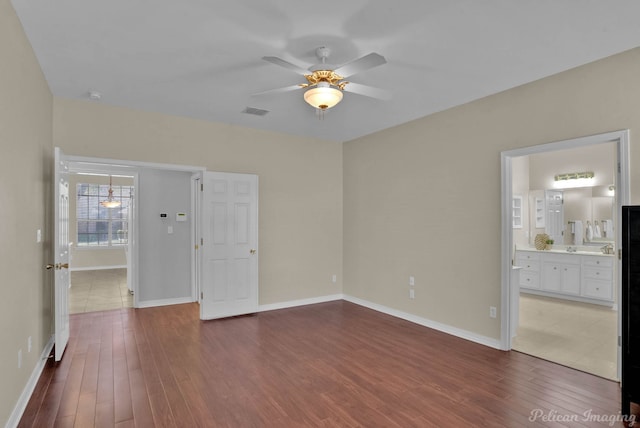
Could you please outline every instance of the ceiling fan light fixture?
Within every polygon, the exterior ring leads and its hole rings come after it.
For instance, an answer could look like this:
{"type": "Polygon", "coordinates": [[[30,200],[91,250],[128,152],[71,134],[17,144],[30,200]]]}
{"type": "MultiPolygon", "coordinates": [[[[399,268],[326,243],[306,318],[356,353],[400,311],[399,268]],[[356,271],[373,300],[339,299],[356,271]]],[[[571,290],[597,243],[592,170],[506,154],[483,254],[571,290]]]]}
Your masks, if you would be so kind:
{"type": "Polygon", "coordinates": [[[304,94],[304,100],[313,107],[320,110],[326,110],[335,106],[342,100],[343,96],[342,91],[331,86],[325,82],[319,82],[316,87],[307,90],[304,94]]]}

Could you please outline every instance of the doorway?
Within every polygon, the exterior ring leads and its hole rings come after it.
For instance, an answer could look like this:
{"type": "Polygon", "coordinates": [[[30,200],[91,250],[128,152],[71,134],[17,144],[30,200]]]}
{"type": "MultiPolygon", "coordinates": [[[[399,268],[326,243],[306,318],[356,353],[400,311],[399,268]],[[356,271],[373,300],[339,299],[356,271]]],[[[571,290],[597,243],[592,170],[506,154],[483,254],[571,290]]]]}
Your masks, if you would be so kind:
{"type": "Polygon", "coordinates": [[[95,167],[88,169],[77,167],[69,174],[70,203],[69,210],[69,229],[71,242],[70,255],[69,313],[93,312],[133,307],[133,285],[131,280],[130,257],[131,250],[129,236],[133,236],[133,212],[135,196],[134,173],[120,171],[110,166],[99,172],[95,167]]]}
{"type": "MultiPolygon", "coordinates": [[[[610,220],[615,227],[609,229],[609,236],[615,249],[619,248],[620,237],[619,230],[621,206],[628,203],[628,130],[546,144],[502,153],[502,186],[503,228],[502,251],[503,261],[501,342],[504,350],[521,348],[523,352],[571,366],[571,357],[560,349],[562,344],[580,340],[584,347],[589,347],[589,340],[597,341],[593,326],[588,327],[579,319],[600,319],[594,323],[609,323],[609,329],[604,327],[599,330],[613,349],[609,352],[615,354],[614,375],[604,375],[601,371],[594,374],[618,379],[620,354],[617,340],[620,324],[616,303],[620,290],[620,269],[618,257],[611,255],[613,297],[611,302],[601,302],[576,289],[566,295],[555,291],[549,292],[542,287],[540,292],[533,287],[520,291],[519,270],[514,268],[517,264],[517,250],[532,244],[536,235],[544,231],[544,221],[536,213],[540,208],[540,201],[545,199],[544,190],[554,187],[550,185],[540,189],[530,189],[527,185],[526,190],[532,190],[531,198],[524,198],[526,208],[522,211],[528,214],[530,227],[519,230],[513,230],[512,195],[525,192],[517,180],[520,169],[514,169],[525,157],[546,154],[558,159],[565,150],[589,150],[599,145],[610,144],[613,148],[612,183],[607,182],[607,187],[615,188],[610,220]],[[542,331],[532,332],[527,330],[536,325],[537,318],[542,331]],[[567,340],[562,339],[561,327],[568,327],[567,340]],[[527,342],[526,333],[535,338],[538,342],[527,342]],[[552,343],[554,339],[559,346],[554,350],[552,343]],[[607,321],[597,318],[602,314],[607,321]],[[570,331],[572,325],[579,330],[570,331]],[[539,352],[545,348],[550,353],[539,352]],[[605,303],[600,306],[593,303],[605,303]],[[520,320],[524,324],[519,328],[520,320]]],[[[573,241],[576,237],[571,222],[574,218],[584,217],[581,221],[592,222],[593,218],[576,214],[571,210],[564,219],[560,231],[554,230],[554,252],[568,252],[560,255],[569,264],[581,258],[571,258],[576,245],[588,255],[597,255],[601,247],[581,248],[587,242],[579,236],[580,242],[573,241]]],[[[567,168],[556,171],[555,175],[564,176],[582,165],[576,157],[557,163],[556,168],[567,168]]],[[[531,272],[524,273],[528,281],[539,281],[536,275],[552,278],[543,268],[541,259],[536,259],[531,272]]],[[[582,274],[574,276],[583,279],[588,267],[582,266],[582,274]]],[[[587,366],[575,364],[576,368],[588,372],[587,366]]],[[[575,266],[566,266],[579,271],[581,262],[577,261],[575,266]]],[[[533,257],[543,257],[537,251],[533,248],[533,257]]],[[[552,181],[558,177],[546,178],[552,181]]],[[[600,214],[598,220],[604,220],[600,214]]]]}

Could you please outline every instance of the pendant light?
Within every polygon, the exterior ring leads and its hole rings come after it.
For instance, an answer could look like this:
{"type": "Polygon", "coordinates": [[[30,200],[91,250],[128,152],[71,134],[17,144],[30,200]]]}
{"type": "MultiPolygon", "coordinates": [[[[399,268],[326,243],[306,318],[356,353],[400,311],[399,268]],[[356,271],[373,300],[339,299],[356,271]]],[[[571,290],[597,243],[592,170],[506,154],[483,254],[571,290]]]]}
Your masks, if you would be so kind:
{"type": "Polygon", "coordinates": [[[100,202],[100,205],[106,208],[115,208],[120,206],[121,202],[117,200],[115,200],[113,196],[112,181],[112,177],[113,176],[109,175],[109,186],[108,197],[107,199],[100,202]]]}

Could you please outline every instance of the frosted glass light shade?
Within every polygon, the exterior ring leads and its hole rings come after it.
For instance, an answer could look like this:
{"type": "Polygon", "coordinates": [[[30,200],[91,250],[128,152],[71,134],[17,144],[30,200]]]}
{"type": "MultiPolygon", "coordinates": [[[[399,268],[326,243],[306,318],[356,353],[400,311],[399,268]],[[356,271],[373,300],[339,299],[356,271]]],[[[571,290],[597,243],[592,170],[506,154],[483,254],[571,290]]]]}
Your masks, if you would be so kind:
{"type": "Polygon", "coordinates": [[[331,87],[327,83],[321,82],[315,87],[308,90],[304,93],[304,99],[307,103],[316,108],[321,110],[325,110],[338,104],[343,99],[343,94],[341,90],[331,87]]]}

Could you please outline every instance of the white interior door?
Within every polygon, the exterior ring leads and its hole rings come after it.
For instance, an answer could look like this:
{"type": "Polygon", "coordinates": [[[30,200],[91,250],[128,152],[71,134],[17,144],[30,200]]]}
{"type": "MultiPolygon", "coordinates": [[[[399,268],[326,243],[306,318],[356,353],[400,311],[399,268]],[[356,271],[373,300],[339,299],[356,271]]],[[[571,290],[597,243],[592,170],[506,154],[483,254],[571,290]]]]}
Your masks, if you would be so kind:
{"type": "Polygon", "coordinates": [[[53,266],[54,271],[55,317],[55,360],[60,362],[69,338],[69,320],[68,297],[70,281],[69,270],[70,247],[69,236],[69,193],[68,164],[64,159],[64,155],[59,148],[55,148],[54,161],[54,193],[55,197],[54,208],[54,262],[53,266]]]}
{"type": "Polygon", "coordinates": [[[550,239],[554,240],[556,244],[562,244],[563,242],[564,221],[563,206],[563,192],[558,190],[545,190],[546,208],[547,212],[546,219],[546,227],[545,232],[549,235],[550,239]]]}
{"type": "Polygon", "coordinates": [[[257,312],[258,306],[258,179],[257,175],[226,173],[205,172],[203,177],[202,220],[202,258],[201,319],[213,319],[257,312]]]}

